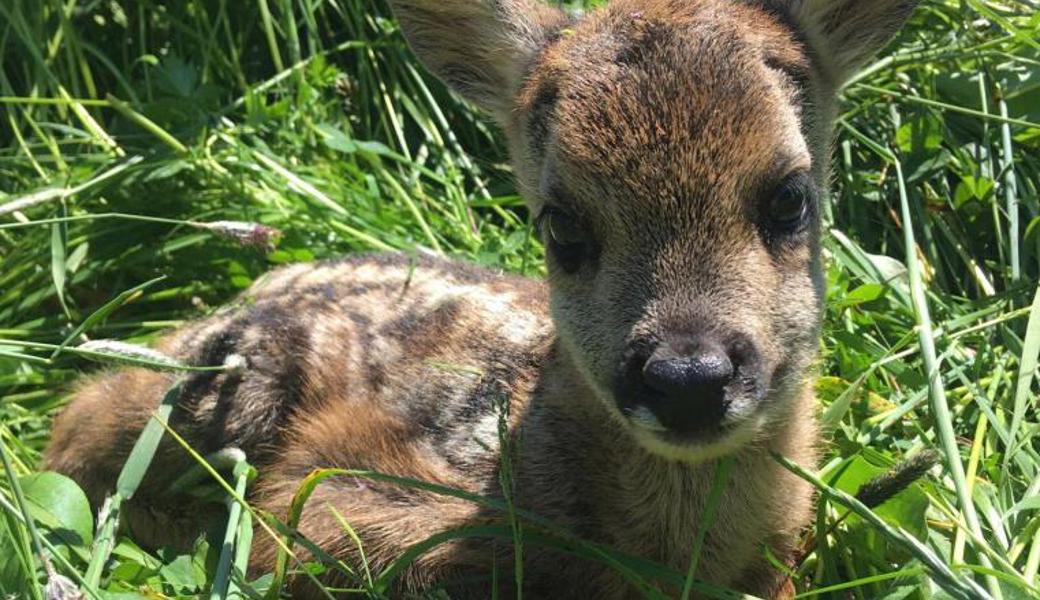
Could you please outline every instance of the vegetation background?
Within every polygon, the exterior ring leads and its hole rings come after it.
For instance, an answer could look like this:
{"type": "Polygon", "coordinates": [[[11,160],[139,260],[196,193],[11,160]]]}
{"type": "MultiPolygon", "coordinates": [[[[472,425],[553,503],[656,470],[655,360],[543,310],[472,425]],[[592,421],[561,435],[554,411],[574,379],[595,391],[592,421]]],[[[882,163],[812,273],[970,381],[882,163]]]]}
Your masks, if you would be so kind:
{"type": "MultiPolygon", "coordinates": [[[[510,179],[501,138],[491,125],[423,71],[408,51],[386,5],[370,0],[66,0],[0,0],[0,455],[0,596],[22,598],[161,598],[277,594],[284,572],[249,582],[236,567],[261,516],[231,500],[229,516],[188,555],[145,551],[112,530],[113,514],[93,515],[71,481],[36,470],[52,416],[68,398],[69,384],[105,354],[87,340],[112,339],[145,344],[159,333],[217,306],[274,266],[367,250],[443,253],[538,277],[543,253],[510,179]],[[283,233],[269,248],[269,231],[221,221],[263,224],[283,233]]],[[[1036,1],[927,0],[888,52],[857,75],[846,90],[835,150],[834,194],[826,209],[828,301],[818,388],[828,445],[816,482],[822,490],[815,524],[805,535],[806,556],[794,573],[802,596],[845,599],[1040,598],[1040,434],[1037,407],[1040,308],[1040,6],[1036,1]],[[847,495],[908,456],[919,468],[925,449],[937,450],[942,460],[923,479],[885,503],[863,490],[858,504],[847,495]]],[[[395,573],[375,573],[356,571],[357,590],[381,598],[395,573]]],[[[684,581],[685,576],[619,560],[634,580],[684,581]]],[[[346,567],[318,558],[304,565],[290,559],[286,570],[308,574],[346,567]]],[[[215,499],[239,496],[249,473],[239,464],[229,480],[239,491],[217,488],[215,499]]],[[[710,597],[742,597],[701,587],[710,597]]]]}

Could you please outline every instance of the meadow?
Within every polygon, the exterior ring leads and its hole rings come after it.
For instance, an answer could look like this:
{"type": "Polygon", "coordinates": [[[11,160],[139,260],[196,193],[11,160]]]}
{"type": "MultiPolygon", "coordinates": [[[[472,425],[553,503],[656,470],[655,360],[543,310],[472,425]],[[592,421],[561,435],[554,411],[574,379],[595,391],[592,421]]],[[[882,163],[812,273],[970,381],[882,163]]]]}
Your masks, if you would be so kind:
{"type": "MultiPolygon", "coordinates": [[[[251,469],[234,455],[198,473],[203,489],[229,512],[188,554],[146,549],[116,529],[115,510],[98,516],[72,481],[37,469],[51,421],[77,377],[107,362],[162,359],[121,354],[98,339],[144,345],[185,320],[208,313],[275,266],[376,249],[438,253],[541,277],[543,251],[511,180],[501,137],[491,124],[424,71],[408,50],[385,3],[371,0],[181,0],[0,0],[0,458],[0,598],[277,598],[287,577],[312,577],[330,569],[351,570],[359,597],[386,598],[393,579],[414,552],[380,573],[350,568],[318,556],[301,561],[286,550],[284,568],[255,580],[240,570],[252,537],[269,534],[292,540],[292,515],[261,515],[243,500],[251,469]]],[[[803,538],[804,557],[792,573],[801,597],[857,600],[1040,599],[1040,373],[1040,4],[1033,0],[927,0],[888,50],[854,77],[845,91],[834,149],[833,192],[825,204],[827,301],[817,389],[826,444],[818,470],[788,464],[819,487],[816,519],[803,538]],[[921,476],[891,498],[884,489],[921,476]]],[[[684,582],[686,575],[615,556],[617,567],[655,598],[651,583],[665,581],[717,599],[748,596],[684,582]]],[[[129,493],[149,459],[146,438],[120,478],[120,493],[129,493]]],[[[523,530],[553,537],[552,527],[531,525],[523,530]]],[[[168,435],[157,422],[143,437],[168,435]]],[[[603,557],[578,544],[569,550],[603,557]]]]}

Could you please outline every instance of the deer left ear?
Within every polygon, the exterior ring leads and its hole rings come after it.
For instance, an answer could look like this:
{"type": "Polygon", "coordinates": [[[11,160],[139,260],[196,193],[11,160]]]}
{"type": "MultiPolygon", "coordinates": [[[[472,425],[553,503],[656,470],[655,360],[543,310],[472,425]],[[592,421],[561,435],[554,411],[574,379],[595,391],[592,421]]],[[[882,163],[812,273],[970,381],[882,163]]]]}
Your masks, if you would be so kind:
{"type": "Polygon", "coordinates": [[[805,36],[818,64],[829,81],[835,88],[839,87],[868,59],[885,45],[904,24],[921,0],[795,0],[789,4],[789,12],[805,36]]]}

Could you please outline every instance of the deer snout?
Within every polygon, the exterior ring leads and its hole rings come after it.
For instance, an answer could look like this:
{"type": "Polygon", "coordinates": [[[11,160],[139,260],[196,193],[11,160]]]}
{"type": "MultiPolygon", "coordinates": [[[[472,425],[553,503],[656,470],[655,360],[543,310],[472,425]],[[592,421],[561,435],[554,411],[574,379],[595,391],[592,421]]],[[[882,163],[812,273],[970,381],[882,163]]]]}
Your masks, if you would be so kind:
{"type": "Polygon", "coordinates": [[[619,402],[624,412],[642,425],[684,436],[719,433],[752,410],[762,384],[759,380],[758,353],[750,339],[744,336],[703,335],[685,336],[662,341],[648,353],[631,353],[619,391],[619,402]]]}

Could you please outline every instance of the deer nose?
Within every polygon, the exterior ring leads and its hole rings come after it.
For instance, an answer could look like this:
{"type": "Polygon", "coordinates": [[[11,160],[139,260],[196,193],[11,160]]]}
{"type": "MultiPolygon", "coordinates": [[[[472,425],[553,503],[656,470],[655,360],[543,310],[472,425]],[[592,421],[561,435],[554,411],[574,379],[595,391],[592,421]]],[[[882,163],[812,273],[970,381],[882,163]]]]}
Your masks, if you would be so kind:
{"type": "Polygon", "coordinates": [[[715,342],[703,340],[693,344],[690,351],[679,354],[668,344],[661,344],[644,364],[643,373],[644,384],[661,393],[670,401],[713,406],[721,405],[725,392],[725,387],[734,378],[735,370],[732,360],[723,346],[715,342]]]}
{"type": "Polygon", "coordinates": [[[616,386],[616,398],[620,408],[635,424],[654,430],[694,437],[719,431],[728,426],[727,417],[748,412],[758,402],[764,385],[760,351],[751,336],[731,331],[718,334],[708,333],[669,336],[652,346],[646,343],[634,344],[621,366],[616,386]]]}

